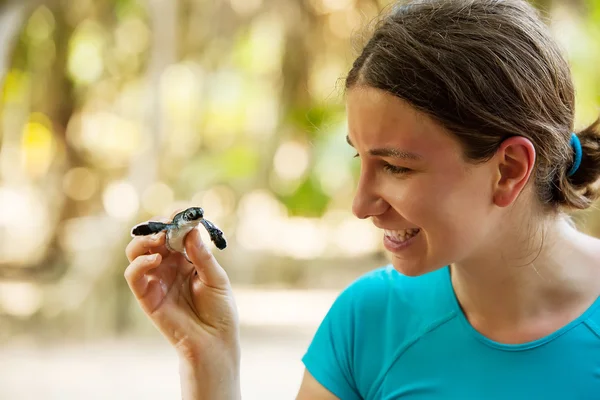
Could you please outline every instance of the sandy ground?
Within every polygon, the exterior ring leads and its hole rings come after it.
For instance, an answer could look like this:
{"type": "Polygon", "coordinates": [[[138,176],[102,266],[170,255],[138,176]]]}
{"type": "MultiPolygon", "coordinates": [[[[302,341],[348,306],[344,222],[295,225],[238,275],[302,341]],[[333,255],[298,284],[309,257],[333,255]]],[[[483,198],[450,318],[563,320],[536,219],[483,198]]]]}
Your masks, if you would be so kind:
{"type": "MultiPolygon", "coordinates": [[[[158,336],[144,339],[128,338],[114,339],[90,343],[70,343],[48,346],[13,343],[0,349],[0,400],[14,400],[135,399],[181,399],[177,357],[167,343],[158,336]]],[[[244,329],[242,333],[242,390],[244,400],[265,399],[294,399],[303,373],[302,357],[316,328],[335,297],[336,292],[318,292],[262,291],[237,289],[236,296],[244,329]]]]}
{"type": "MultiPolygon", "coordinates": [[[[0,400],[45,399],[51,400],[92,399],[181,399],[177,360],[172,350],[162,340],[138,342],[128,339],[123,340],[81,345],[59,346],[41,349],[11,347],[0,352],[0,400]]],[[[245,335],[243,340],[242,387],[244,399],[293,399],[298,388],[303,368],[300,359],[310,339],[310,335],[290,335],[277,333],[259,335],[245,335]]]]}

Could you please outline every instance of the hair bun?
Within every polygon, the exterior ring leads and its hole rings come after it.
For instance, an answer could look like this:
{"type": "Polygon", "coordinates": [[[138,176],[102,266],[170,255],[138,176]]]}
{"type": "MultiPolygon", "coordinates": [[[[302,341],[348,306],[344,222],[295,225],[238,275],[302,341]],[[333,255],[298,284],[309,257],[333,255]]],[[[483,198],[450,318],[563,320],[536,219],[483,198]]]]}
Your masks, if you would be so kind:
{"type": "MultiPolygon", "coordinates": [[[[581,149],[581,161],[579,167],[570,175],[566,172],[558,187],[557,196],[560,204],[571,208],[580,209],[584,209],[588,207],[596,200],[600,197],[600,118],[581,132],[577,134],[581,149]]],[[[574,159],[578,156],[575,154],[574,159]]]]}

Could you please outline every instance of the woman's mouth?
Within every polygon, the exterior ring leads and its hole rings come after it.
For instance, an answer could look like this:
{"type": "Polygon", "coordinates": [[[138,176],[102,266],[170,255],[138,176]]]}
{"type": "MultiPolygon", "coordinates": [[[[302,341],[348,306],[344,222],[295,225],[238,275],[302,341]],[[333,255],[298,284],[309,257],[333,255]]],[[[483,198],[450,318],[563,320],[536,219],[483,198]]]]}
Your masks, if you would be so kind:
{"type": "Polygon", "coordinates": [[[404,242],[417,235],[421,230],[412,228],[411,229],[399,230],[384,230],[385,236],[388,237],[391,241],[400,243],[404,242]]]}
{"type": "Polygon", "coordinates": [[[416,236],[420,233],[420,229],[416,228],[410,228],[412,229],[398,230],[384,230],[384,245],[389,251],[393,252],[398,251],[405,248],[411,244],[414,240],[416,236]]]}

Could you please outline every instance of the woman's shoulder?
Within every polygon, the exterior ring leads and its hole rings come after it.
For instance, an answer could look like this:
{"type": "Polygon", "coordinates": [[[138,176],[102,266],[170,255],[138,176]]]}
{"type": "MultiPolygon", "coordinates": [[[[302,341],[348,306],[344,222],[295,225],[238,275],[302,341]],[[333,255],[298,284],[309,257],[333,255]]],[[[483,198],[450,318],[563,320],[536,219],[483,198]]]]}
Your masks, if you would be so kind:
{"type": "Polygon", "coordinates": [[[452,296],[448,270],[443,268],[418,277],[405,276],[394,269],[390,264],[369,272],[359,277],[342,291],[323,322],[305,359],[310,370],[319,375],[320,367],[314,365],[325,364],[323,356],[330,354],[336,365],[342,365],[346,382],[351,382],[356,392],[366,393],[370,392],[371,385],[398,356],[399,352],[436,327],[451,319],[457,312],[452,296]],[[332,349],[330,353],[323,349],[332,349]]]}

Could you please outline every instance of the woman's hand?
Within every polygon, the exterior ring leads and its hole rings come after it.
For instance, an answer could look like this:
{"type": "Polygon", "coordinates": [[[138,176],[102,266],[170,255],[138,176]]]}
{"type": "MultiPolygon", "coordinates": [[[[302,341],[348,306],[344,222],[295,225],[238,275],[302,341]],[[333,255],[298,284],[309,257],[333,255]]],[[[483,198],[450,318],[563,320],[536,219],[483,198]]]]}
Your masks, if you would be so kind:
{"type": "MultiPolygon", "coordinates": [[[[169,251],[165,246],[165,233],[133,238],[126,248],[126,254],[130,263],[125,272],[127,282],[142,309],[160,331],[174,347],[179,355],[182,384],[182,393],[186,399],[239,399],[239,368],[240,360],[238,316],[228,276],[202,241],[198,229],[193,229],[185,239],[186,252],[193,264],[188,263],[182,254],[169,251]]],[[[166,222],[170,220],[159,218],[151,220],[166,222]]]]}

